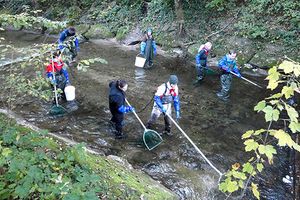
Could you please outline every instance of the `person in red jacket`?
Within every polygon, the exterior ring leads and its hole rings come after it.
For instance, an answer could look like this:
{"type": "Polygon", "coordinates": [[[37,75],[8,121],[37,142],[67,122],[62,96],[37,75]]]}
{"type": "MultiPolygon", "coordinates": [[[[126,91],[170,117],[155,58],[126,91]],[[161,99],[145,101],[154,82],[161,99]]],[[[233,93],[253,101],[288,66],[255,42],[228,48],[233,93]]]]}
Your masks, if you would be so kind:
{"type": "Polygon", "coordinates": [[[63,92],[66,85],[70,84],[69,77],[67,70],[63,67],[64,65],[59,53],[57,52],[53,54],[53,58],[51,59],[49,63],[46,67],[46,72],[47,76],[53,85],[55,84],[57,88],[60,88],[63,92]]]}

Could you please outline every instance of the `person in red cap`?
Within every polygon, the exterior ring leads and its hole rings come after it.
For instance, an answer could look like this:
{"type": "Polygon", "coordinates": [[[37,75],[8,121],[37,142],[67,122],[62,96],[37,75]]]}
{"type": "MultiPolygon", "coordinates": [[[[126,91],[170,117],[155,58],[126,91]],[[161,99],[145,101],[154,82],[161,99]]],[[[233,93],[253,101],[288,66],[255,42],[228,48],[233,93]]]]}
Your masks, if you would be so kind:
{"type": "MultiPolygon", "coordinates": [[[[66,85],[70,84],[68,72],[63,66],[64,66],[64,64],[58,52],[55,52],[52,57],[52,58],[49,63],[46,67],[46,74],[49,79],[53,85],[55,85],[54,84],[64,92],[64,89],[66,85]]],[[[63,95],[64,97],[64,94],[63,95]]]]}

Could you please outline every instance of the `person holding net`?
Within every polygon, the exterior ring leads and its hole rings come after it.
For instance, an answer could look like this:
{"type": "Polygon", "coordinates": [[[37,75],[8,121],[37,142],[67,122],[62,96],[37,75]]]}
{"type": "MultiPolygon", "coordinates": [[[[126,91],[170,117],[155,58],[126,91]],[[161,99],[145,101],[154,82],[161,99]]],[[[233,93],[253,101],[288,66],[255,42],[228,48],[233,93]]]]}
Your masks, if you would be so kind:
{"type": "Polygon", "coordinates": [[[154,99],[154,104],[150,118],[147,123],[146,128],[151,129],[153,125],[158,118],[163,112],[164,116],[165,128],[163,132],[164,133],[168,135],[172,135],[171,130],[171,123],[169,117],[165,114],[167,114],[171,116],[172,105],[172,101],[174,103],[174,107],[176,112],[176,118],[179,119],[180,117],[180,102],[178,92],[178,79],[176,75],[170,75],[169,81],[159,86],[155,94],[154,99]]]}
{"type": "Polygon", "coordinates": [[[111,122],[115,127],[116,128],[115,139],[121,139],[126,137],[126,136],[123,132],[123,127],[124,123],[123,122],[125,113],[134,112],[134,108],[130,106],[125,106],[125,101],[126,95],[125,93],[128,87],[127,81],[123,80],[116,80],[118,81],[113,81],[109,83],[109,89],[110,87],[109,96],[109,108],[112,115],[111,122]]]}
{"type": "Polygon", "coordinates": [[[59,52],[55,52],[52,54],[52,58],[49,63],[46,67],[46,73],[47,77],[50,81],[53,87],[55,83],[55,86],[63,91],[61,96],[64,100],[65,98],[64,90],[66,86],[70,84],[69,76],[68,72],[64,67],[64,63],[61,58],[59,52]]]}

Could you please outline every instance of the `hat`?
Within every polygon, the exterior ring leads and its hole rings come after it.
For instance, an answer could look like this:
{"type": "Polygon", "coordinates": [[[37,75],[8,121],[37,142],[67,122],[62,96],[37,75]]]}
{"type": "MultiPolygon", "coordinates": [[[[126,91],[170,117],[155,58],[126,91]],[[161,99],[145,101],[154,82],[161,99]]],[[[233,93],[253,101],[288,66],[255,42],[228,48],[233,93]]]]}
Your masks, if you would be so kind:
{"type": "Polygon", "coordinates": [[[74,33],[76,32],[76,29],[73,27],[69,27],[69,33],[73,34],[74,33]]]}
{"type": "Polygon", "coordinates": [[[176,75],[170,75],[169,81],[171,85],[172,83],[174,85],[178,83],[178,79],[176,75]]]}
{"type": "Polygon", "coordinates": [[[147,34],[149,31],[152,35],[152,30],[149,26],[147,29],[147,34]]]}

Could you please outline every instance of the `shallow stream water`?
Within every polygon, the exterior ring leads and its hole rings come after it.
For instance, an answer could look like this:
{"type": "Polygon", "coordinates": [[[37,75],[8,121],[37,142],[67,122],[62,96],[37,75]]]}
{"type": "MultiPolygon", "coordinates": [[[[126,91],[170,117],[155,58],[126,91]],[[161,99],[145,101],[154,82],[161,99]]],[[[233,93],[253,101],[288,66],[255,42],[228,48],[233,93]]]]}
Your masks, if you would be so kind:
{"type": "MultiPolygon", "coordinates": [[[[111,116],[108,107],[108,85],[111,80],[124,79],[128,81],[129,85],[127,96],[128,100],[138,111],[150,101],[157,87],[167,81],[170,74],[176,74],[179,79],[179,93],[181,100],[181,119],[179,124],[207,157],[222,173],[228,170],[233,163],[247,161],[248,155],[243,150],[243,142],[240,137],[246,130],[265,128],[263,116],[254,112],[253,108],[257,102],[265,97],[266,91],[255,87],[237,78],[233,79],[230,102],[223,102],[217,98],[216,93],[221,87],[218,75],[207,76],[204,82],[196,88],[192,83],[195,76],[195,70],[191,64],[180,59],[163,57],[159,55],[155,58],[153,68],[146,70],[134,66],[135,57],[138,53],[135,47],[123,47],[115,43],[101,40],[94,40],[82,44],[78,59],[94,58],[99,57],[106,59],[109,64],[93,64],[86,73],[73,68],[69,68],[70,81],[76,88],[76,98],[79,105],[79,109],[62,117],[52,117],[47,114],[51,106],[51,102],[45,102],[29,97],[18,101],[15,111],[28,121],[42,128],[79,142],[85,142],[87,146],[106,155],[113,154],[127,159],[134,167],[142,170],[177,194],[180,199],[226,199],[224,195],[218,191],[218,175],[194,149],[173,124],[172,130],[173,136],[163,136],[164,142],[153,151],[148,151],[143,144],[142,139],[143,129],[132,113],[125,116],[126,122],[124,132],[128,134],[128,139],[118,140],[114,139],[113,129],[109,122],[111,116]]],[[[33,43],[52,42],[56,40],[48,37],[45,41],[45,36],[21,32],[0,33],[7,41],[19,48],[31,48],[33,43]]],[[[280,179],[276,170],[270,170],[271,178],[261,180],[266,188],[262,193],[266,199],[291,199],[280,179]]],[[[150,115],[153,103],[138,115],[146,123],[150,115]]],[[[163,118],[159,118],[155,130],[159,132],[163,131],[163,118]]],[[[248,77],[252,80],[264,84],[261,77],[248,77]]],[[[6,66],[1,73],[5,74],[6,66]]],[[[2,107],[6,105],[3,101],[2,107]]]]}

